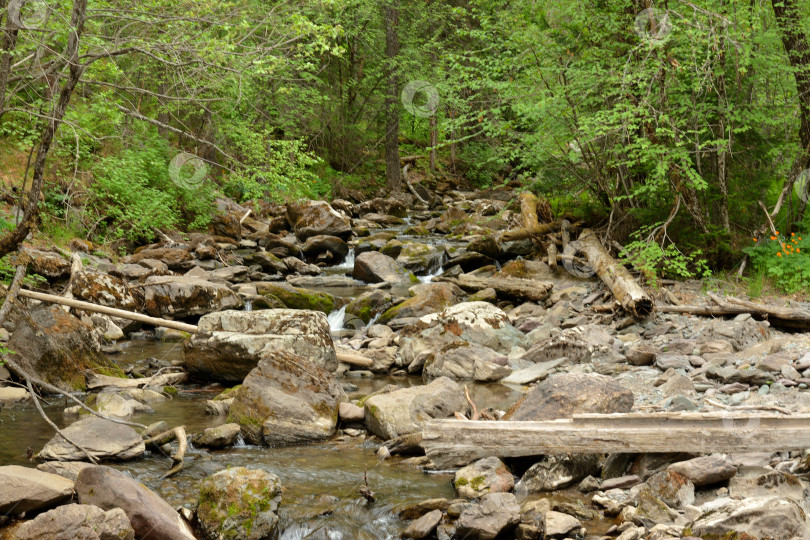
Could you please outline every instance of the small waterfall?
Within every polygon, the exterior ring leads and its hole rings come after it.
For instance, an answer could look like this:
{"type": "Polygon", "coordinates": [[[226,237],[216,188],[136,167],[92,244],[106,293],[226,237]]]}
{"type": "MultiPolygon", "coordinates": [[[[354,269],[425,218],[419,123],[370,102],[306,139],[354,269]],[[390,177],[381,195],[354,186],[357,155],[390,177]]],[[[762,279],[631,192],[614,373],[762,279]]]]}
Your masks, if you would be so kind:
{"type": "Polygon", "coordinates": [[[242,448],[247,447],[247,445],[242,434],[241,433],[237,435],[237,439],[233,445],[234,448],[242,448]]]}
{"type": "Polygon", "coordinates": [[[345,318],[346,306],[344,306],[339,309],[332,312],[327,316],[327,320],[329,324],[331,333],[334,335],[340,333],[341,330],[343,330],[345,318]]]}
{"type": "Polygon", "coordinates": [[[344,261],[340,264],[333,267],[339,269],[351,270],[354,268],[355,258],[355,252],[353,246],[349,251],[344,261]]]}
{"type": "Polygon", "coordinates": [[[248,299],[246,301],[245,299],[244,310],[245,311],[252,311],[252,301],[248,299]]]}
{"type": "Polygon", "coordinates": [[[441,265],[438,269],[424,276],[418,276],[418,280],[422,283],[430,283],[436,277],[441,275],[444,271],[441,265]]]}
{"type": "Polygon", "coordinates": [[[380,317],[382,313],[382,312],[375,314],[369,321],[366,325],[366,328],[369,328],[376,323],[376,322],[380,317]]]}

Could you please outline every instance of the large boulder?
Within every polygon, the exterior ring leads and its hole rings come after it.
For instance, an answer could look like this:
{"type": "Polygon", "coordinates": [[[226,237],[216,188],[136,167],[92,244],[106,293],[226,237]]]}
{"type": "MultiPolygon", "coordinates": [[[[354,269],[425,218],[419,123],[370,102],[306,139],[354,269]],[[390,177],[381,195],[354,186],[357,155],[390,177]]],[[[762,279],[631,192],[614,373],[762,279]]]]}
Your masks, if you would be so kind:
{"type": "Polygon", "coordinates": [[[327,314],[332,312],[336,308],[334,296],[330,294],[301,288],[294,287],[285,283],[263,282],[256,282],[255,285],[258,293],[272,298],[276,298],[287,307],[298,310],[310,310],[319,311],[327,314]]]}
{"type": "Polygon", "coordinates": [[[351,221],[336,211],[326,201],[309,201],[304,203],[292,203],[287,206],[286,217],[297,238],[302,241],[317,235],[329,235],[347,239],[351,234],[351,221]]]}
{"type": "Polygon", "coordinates": [[[631,412],[634,401],[633,393],[610,377],[596,374],[569,373],[552,376],[531,389],[513,405],[504,417],[504,420],[523,421],[539,421],[569,418],[578,413],[598,413],[602,414],[631,412]]]}
{"type": "Polygon", "coordinates": [[[383,290],[366,291],[352,300],[346,307],[345,312],[348,318],[349,315],[359,318],[367,323],[375,316],[382,313],[392,305],[393,297],[391,293],[383,290]]]}
{"type": "Polygon", "coordinates": [[[497,307],[486,302],[465,302],[447,308],[440,313],[424,316],[416,323],[404,329],[400,341],[400,355],[403,365],[408,366],[409,372],[418,372],[426,362],[441,352],[453,347],[464,346],[469,343],[474,343],[503,354],[509,353],[513,347],[526,345],[526,337],[509,323],[507,315],[497,307]]]}
{"type": "Polygon", "coordinates": [[[391,392],[374,395],[366,400],[364,404],[366,425],[371,432],[385,440],[420,431],[425,423],[430,420],[450,417],[456,412],[467,413],[468,405],[461,387],[449,378],[442,377],[424,386],[417,386],[395,390],[391,392]]]}
{"type": "Polygon", "coordinates": [[[67,391],[83,390],[86,384],[85,375],[86,370],[103,370],[109,372],[120,372],[119,368],[100,352],[100,344],[92,332],[92,328],[58,306],[44,304],[31,309],[26,317],[19,317],[7,347],[14,352],[10,358],[20,366],[25,372],[67,391]]]}
{"type": "Polygon", "coordinates": [[[376,251],[368,251],[357,255],[353,270],[353,278],[369,283],[395,283],[411,281],[417,280],[395,260],[388,256],[376,251]]]}
{"type": "Polygon", "coordinates": [[[280,258],[273,254],[266,251],[257,251],[248,256],[244,260],[245,264],[250,265],[257,265],[261,267],[262,271],[273,274],[277,273],[286,274],[288,270],[287,266],[280,258]]]}
{"type": "Polygon", "coordinates": [[[104,510],[122,509],[128,517],[137,537],[144,540],[196,540],[190,527],[170,505],[155,493],[141,483],[119,471],[105,466],[86,467],[78,474],[75,489],[80,504],[95,505],[104,510]]]}
{"type": "MultiPolygon", "coordinates": [[[[77,421],[61,431],[72,441],[86,449],[93,457],[101,460],[106,459],[123,460],[132,459],[142,456],[145,452],[145,446],[142,437],[131,427],[93,416],[88,416],[77,421]]],[[[87,459],[87,455],[57,434],[50,440],[38,454],[38,458],[45,460],[62,461],[82,461],[87,459]]]]}
{"type": "Polygon", "coordinates": [[[501,534],[505,534],[520,522],[520,507],[513,493],[488,493],[482,497],[480,504],[469,504],[463,510],[456,523],[458,533],[458,537],[485,540],[493,540],[501,534]]]}
{"type": "Polygon", "coordinates": [[[804,510],[794,500],[777,497],[757,497],[740,500],[727,499],[721,506],[716,500],[705,506],[709,506],[697,520],[692,523],[690,528],[693,536],[717,538],[768,538],[774,540],[789,540],[795,538],[807,538],[809,533],[804,510]]]}
{"type": "Polygon", "coordinates": [[[477,461],[458,470],[454,478],[454,486],[458,495],[470,499],[477,499],[487,493],[510,492],[514,486],[514,479],[510,471],[499,458],[492,456],[477,461]]]}
{"type": "Polygon", "coordinates": [[[410,290],[414,296],[399,304],[385,311],[380,317],[379,322],[385,324],[396,318],[405,318],[420,317],[441,311],[447,307],[451,306],[458,302],[463,293],[457,286],[447,283],[428,283],[413,286],[410,290]]]}
{"type": "Polygon", "coordinates": [[[305,255],[310,261],[314,261],[332,263],[343,261],[349,252],[349,248],[345,241],[339,237],[327,235],[310,236],[306,241],[302,249],[305,255]]]}
{"type": "Polygon", "coordinates": [[[516,486],[516,490],[525,493],[547,492],[561,489],[581,480],[590,475],[598,474],[599,468],[599,456],[590,454],[566,454],[564,455],[552,455],[546,456],[540,461],[531,466],[524,474],[516,486]]]}
{"type": "Polygon", "coordinates": [[[147,259],[152,259],[165,263],[170,270],[186,270],[189,265],[192,257],[188,249],[178,248],[158,247],[154,248],[149,248],[143,249],[132,255],[126,257],[121,261],[125,264],[132,264],[139,263],[147,259]]]}
{"type": "Polygon", "coordinates": [[[69,500],[73,494],[73,482],[60,476],[31,468],[14,465],[0,466],[0,515],[16,515],[26,512],[32,512],[55,506],[69,500]]]}
{"type": "Polygon", "coordinates": [[[405,269],[414,273],[421,274],[429,273],[438,269],[443,265],[447,258],[444,248],[416,242],[408,241],[404,241],[396,259],[405,269]]]}
{"type": "Polygon", "coordinates": [[[240,297],[224,284],[210,282],[199,278],[180,276],[150,276],[146,281],[144,289],[144,302],[146,311],[150,316],[169,318],[181,318],[205,314],[228,309],[241,309],[244,304],[240,297]]]}
{"type": "Polygon", "coordinates": [[[423,379],[429,380],[444,376],[457,380],[475,380],[481,382],[497,381],[511,374],[512,370],[507,365],[507,357],[493,350],[474,343],[468,344],[454,342],[430,357],[426,362],[423,368],[423,379]]]}
{"type": "Polygon", "coordinates": [[[241,382],[262,358],[273,352],[285,351],[304,358],[327,371],[334,371],[338,366],[327,319],[323,313],[313,311],[282,309],[270,309],[248,312],[231,310],[212,313],[201,317],[198,324],[198,332],[184,346],[185,366],[191,376],[199,379],[232,382],[241,382]]]}
{"type": "Polygon", "coordinates": [[[56,280],[65,278],[70,275],[71,267],[71,262],[57,253],[53,252],[39,250],[25,246],[19,248],[23,255],[29,258],[28,264],[28,268],[31,273],[43,276],[49,280],[56,280]]]}
{"type": "Polygon", "coordinates": [[[105,273],[89,270],[83,270],[74,274],[71,284],[71,292],[75,298],[96,304],[130,311],[134,311],[139,307],[138,303],[126,283],[121,279],[105,273]]]}
{"type": "Polygon", "coordinates": [[[700,333],[697,339],[701,342],[728,341],[733,347],[735,351],[741,351],[753,346],[770,338],[770,330],[767,322],[759,322],[749,317],[742,318],[728,321],[721,319],[711,320],[700,333]]]}
{"type": "Polygon", "coordinates": [[[282,491],[280,481],[276,475],[261,470],[236,467],[217,472],[207,478],[201,483],[197,512],[200,531],[204,540],[232,539],[261,540],[274,537],[279,519],[276,512],[281,501],[282,491]]]}
{"type": "Polygon", "coordinates": [[[229,413],[229,421],[239,423],[247,440],[254,444],[265,443],[269,445],[296,444],[326,439],[334,434],[338,418],[339,403],[348,399],[333,374],[307,359],[289,352],[280,350],[268,353],[248,375],[236,392],[229,413]]]}
{"type": "Polygon", "coordinates": [[[135,533],[125,512],[119,508],[114,508],[106,511],[94,505],[78,504],[67,504],[41,514],[32,520],[23,523],[12,531],[11,538],[18,540],[134,540],[135,533]]]}

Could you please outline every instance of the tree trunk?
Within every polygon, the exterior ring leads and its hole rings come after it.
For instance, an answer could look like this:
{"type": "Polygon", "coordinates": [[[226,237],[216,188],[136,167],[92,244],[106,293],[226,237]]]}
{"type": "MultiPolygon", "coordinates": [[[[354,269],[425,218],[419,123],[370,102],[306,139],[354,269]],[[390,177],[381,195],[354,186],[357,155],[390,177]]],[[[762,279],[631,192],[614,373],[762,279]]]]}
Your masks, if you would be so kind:
{"type": "Polygon", "coordinates": [[[4,0],[0,0],[0,23],[4,23],[5,27],[2,30],[2,39],[0,39],[0,119],[1,121],[5,110],[6,89],[12,63],[13,53],[16,43],[18,29],[12,25],[7,16],[3,19],[2,15],[6,10],[7,2],[4,0]]]}
{"type": "Polygon", "coordinates": [[[435,175],[436,167],[436,149],[438,142],[437,120],[435,114],[430,116],[430,142],[431,146],[429,158],[429,168],[431,173],[435,175]]]}
{"type": "Polygon", "coordinates": [[[400,192],[402,187],[400,172],[400,163],[398,146],[399,128],[399,108],[397,103],[399,86],[398,76],[397,57],[399,53],[398,23],[399,15],[399,0],[387,0],[383,10],[383,14],[385,25],[386,45],[385,52],[388,62],[389,75],[388,80],[388,90],[385,102],[386,131],[385,136],[385,155],[387,188],[392,192],[400,192]]]}
{"type": "MultiPolygon", "coordinates": [[[[803,24],[799,8],[794,0],[771,0],[777,24],[781,34],[784,47],[792,67],[797,88],[800,112],[800,121],[799,136],[802,148],[802,152],[799,158],[799,162],[794,169],[800,171],[810,166],[810,47],[807,36],[803,30],[803,24]]],[[[796,178],[792,175],[787,181],[779,202],[783,202],[785,195],[789,196],[796,178]]],[[[796,221],[801,221],[806,207],[806,201],[801,200],[799,211],[796,221]]]]}

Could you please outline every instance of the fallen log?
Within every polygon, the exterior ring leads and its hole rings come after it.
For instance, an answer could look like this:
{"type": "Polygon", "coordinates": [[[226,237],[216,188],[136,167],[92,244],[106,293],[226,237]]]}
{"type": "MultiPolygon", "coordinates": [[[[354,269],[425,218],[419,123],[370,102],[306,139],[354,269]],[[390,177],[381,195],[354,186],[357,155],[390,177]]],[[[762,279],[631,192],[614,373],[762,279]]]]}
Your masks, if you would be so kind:
{"type": "Polygon", "coordinates": [[[344,350],[336,349],[336,354],[338,361],[351,365],[361,367],[370,367],[374,364],[372,360],[356,353],[344,350]]]}
{"type": "Polygon", "coordinates": [[[510,298],[517,300],[542,302],[546,300],[552,291],[553,283],[529,279],[505,277],[482,278],[468,274],[462,274],[455,278],[441,276],[434,278],[434,281],[441,281],[453,284],[468,292],[476,292],[488,288],[493,288],[499,296],[510,298]]]}
{"type": "Polygon", "coordinates": [[[90,312],[100,313],[156,326],[160,326],[190,333],[197,333],[197,326],[175,321],[158,318],[110,307],[97,305],[91,303],[23,289],[19,291],[18,296],[22,297],[66,306],[90,312]]]}
{"type": "Polygon", "coordinates": [[[556,220],[550,223],[537,225],[536,227],[530,228],[514,229],[503,232],[500,238],[502,242],[507,242],[512,241],[538,238],[549,234],[558,230],[562,221],[556,220]]]}
{"type": "Polygon", "coordinates": [[[749,314],[756,318],[766,320],[775,326],[794,329],[810,329],[810,312],[800,309],[771,306],[744,300],[733,297],[722,298],[712,293],[707,294],[715,302],[716,306],[695,306],[691,305],[669,306],[656,306],[657,310],[663,313],[677,313],[713,317],[749,314]]]}
{"type": "Polygon", "coordinates": [[[593,231],[587,229],[582,232],[576,246],[584,253],[589,264],[608,287],[625,310],[636,318],[644,318],[652,314],[654,307],[653,301],[638,284],[625,267],[615,261],[600,243],[593,231]]]}
{"type": "Polygon", "coordinates": [[[167,431],[159,434],[145,440],[144,445],[159,447],[166,444],[172,440],[176,440],[178,444],[177,450],[170,456],[172,460],[172,465],[169,469],[160,479],[164,479],[172,476],[180,472],[183,468],[185,453],[187,449],[187,435],[185,430],[185,426],[179,426],[167,431]]]}
{"type": "Polygon", "coordinates": [[[810,415],[750,414],[728,411],[705,413],[647,413],[574,415],[573,419],[533,422],[436,420],[429,422],[422,433],[422,447],[438,469],[460,467],[483,457],[521,457],[565,453],[601,454],[606,453],[659,453],[678,452],[699,453],[728,452],[730,448],[737,452],[765,452],[801,450],[810,447],[810,415]]]}
{"type": "Polygon", "coordinates": [[[184,382],[188,377],[187,373],[182,372],[176,373],[168,373],[158,374],[150,377],[138,378],[133,379],[109,376],[94,373],[88,376],[87,384],[87,388],[91,390],[98,388],[113,386],[120,388],[134,388],[150,386],[172,386],[184,382]]]}

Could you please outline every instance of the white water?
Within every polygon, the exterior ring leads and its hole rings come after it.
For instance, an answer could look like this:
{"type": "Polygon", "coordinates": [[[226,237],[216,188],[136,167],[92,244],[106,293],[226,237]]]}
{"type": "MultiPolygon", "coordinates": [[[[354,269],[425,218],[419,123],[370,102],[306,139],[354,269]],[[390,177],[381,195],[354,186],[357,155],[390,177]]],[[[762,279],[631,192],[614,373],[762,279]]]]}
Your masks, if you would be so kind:
{"type": "Polygon", "coordinates": [[[245,300],[244,312],[245,311],[252,311],[252,301],[250,300],[245,300]]]}
{"type": "Polygon", "coordinates": [[[354,268],[355,256],[354,248],[352,246],[349,251],[344,261],[340,264],[335,266],[334,268],[341,269],[351,270],[354,268]]]}
{"type": "Polygon", "coordinates": [[[328,314],[327,318],[330,328],[330,332],[334,335],[340,332],[344,327],[345,318],[346,306],[344,306],[328,314]]]}
{"type": "Polygon", "coordinates": [[[424,276],[418,276],[418,280],[422,283],[430,283],[436,277],[441,275],[444,271],[441,265],[437,270],[424,276]]]}
{"type": "Polygon", "coordinates": [[[241,433],[237,435],[237,437],[236,441],[233,445],[233,447],[239,448],[243,448],[247,447],[247,445],[242,434],[241,433]]]}

